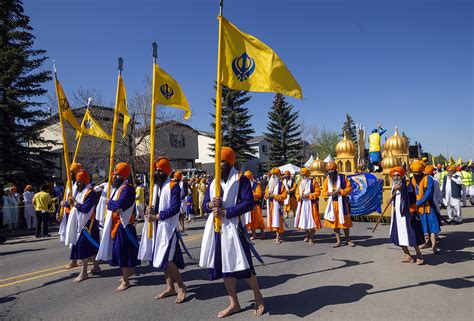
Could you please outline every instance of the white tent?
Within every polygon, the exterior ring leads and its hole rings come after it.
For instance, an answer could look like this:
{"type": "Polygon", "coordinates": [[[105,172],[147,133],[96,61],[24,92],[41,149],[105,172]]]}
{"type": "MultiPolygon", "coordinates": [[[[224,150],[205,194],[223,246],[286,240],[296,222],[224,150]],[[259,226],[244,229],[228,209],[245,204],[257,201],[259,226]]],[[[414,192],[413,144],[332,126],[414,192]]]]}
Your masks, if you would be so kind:
{"type": "Polygon", "coordinates": [[[311,155],[310,157],[304,165],[304,167],[308,168],[309,169],[311,165],[314,161],[314,157],[311,155]]]}
{"type": "Polygon", "coordinates": [[[287,169],[293,176],[295,173],[299,173],[301,168],[292,164],[287,164],[285,165],[278,167],[283,174],[287,169]]]}
{"type": "Polygon", "coordinates": [[[334,162],[334,159],[332,155],[330,153],[324,160],[325,163],[332,162],[334,162]]]}

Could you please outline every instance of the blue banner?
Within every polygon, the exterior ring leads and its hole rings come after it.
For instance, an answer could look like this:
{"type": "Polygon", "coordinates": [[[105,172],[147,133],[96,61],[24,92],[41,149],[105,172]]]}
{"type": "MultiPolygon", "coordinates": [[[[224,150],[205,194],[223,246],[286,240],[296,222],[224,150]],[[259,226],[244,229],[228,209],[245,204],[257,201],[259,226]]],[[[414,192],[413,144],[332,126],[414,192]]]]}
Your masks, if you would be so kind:
{"type": "Polygon", "coordinates": [[[356,173],[348,176],[352,188],[352,192],[349,196],[350,212],[352,216],[365,215],[375,212],[381,213],[381,208],[383,193],[383,180],[370,173],[356,173]]]}

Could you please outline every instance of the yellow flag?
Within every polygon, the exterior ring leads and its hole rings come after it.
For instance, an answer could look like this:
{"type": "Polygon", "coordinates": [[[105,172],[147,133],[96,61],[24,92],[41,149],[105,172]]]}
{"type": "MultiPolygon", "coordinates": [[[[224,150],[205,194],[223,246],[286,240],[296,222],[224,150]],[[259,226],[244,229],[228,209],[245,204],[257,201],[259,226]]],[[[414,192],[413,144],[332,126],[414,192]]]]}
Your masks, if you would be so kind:
{"type": "MultiPolygon", "coordinates": [[[[93,118],[91,113],[90,113],[89,109],[87,109],[82,122],[81,126],[82,130],[82,134],[93,136],[104,139],[111,141],[111,136],[107,134],[97,121],[93,118]]],[[[81,136],[81,131],[77,131],[76,134],[76,140],[80,134],[81,136]]]]}
{"type": "Polygon", "coordinates": [[[302,91],[299,85],[284,63],[272,49],[256,38],[241,31],[235,26],[223,17],[221,15],[222,31],[221,51],[222,55],[221,70],[221,84],[231,89],[258,92],[274,92],[302,99],[302,91]]]}
{"type": "Polygon", "coordinates": [[[154,64],[153,85],[154,83],[153,92],[153,104],[157,104],[179,108],[185,110],[184,120],[188,120],[191,115],[191,113],[188,102],[179,84],[172,77],[156,64],[154,64]]]}
{"type": "Polygon", "coordinates": [[[451,165],[455,165],[455,161],[453,157],[451,155],[449,158],[449,164],[451,165]]]}
{"type": "Polygon", "coordinates": [[[55,79],[55,83],[57,90],[57,92],[58,108],[61,113],[62,119],[66,121],[77,130],[81,131],[81,127],[79,124],[72,111],[69,103],[65,95],[62,87],[60,83],[57,79],[55,79]]]}
{"type": "Polygon", "coordinates": [[[123,125],[123,137],[125,137],[127,131],[127,127],[130,121],[130,117],[128,111],[128,106],[127,102],[126,91],[122,76],[120,74],[118,77],[117,96],[116,100],[117,104],[116,108],[117,112],[122,114],[124,118],[123,125]]]}
{"type": "Polygon", "coordinates": [[[457,162],[456,160],[456,165],[462,165],[462,158],[458,158],[457,162]]]}

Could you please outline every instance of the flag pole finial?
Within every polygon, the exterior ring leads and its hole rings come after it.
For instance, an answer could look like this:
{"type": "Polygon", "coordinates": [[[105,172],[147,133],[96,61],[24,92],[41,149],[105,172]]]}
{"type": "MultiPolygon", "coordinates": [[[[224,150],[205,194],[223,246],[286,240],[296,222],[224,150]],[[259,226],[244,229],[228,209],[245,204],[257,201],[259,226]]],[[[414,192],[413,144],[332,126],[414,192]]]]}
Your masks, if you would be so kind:
{"type": "Polygon", "coordinates": [[[156,63],[157,58],[157,54],[158,46],[156,42],[153,42],[152,45],[153,51],[152,56],[153,54],[154,63],[156,63]]]}
{"type": "Polygon", "coordinates": [[[123,69],[123,63],[124,61],[122,57],[119,57],[118,60],[118,69],[120,74],[122,73],[123,69]]]}
{"type": "Polygon", "coordinates": [[[222,16],[223,14],[223,0],[219,0],[219,16],[222,16]]]}

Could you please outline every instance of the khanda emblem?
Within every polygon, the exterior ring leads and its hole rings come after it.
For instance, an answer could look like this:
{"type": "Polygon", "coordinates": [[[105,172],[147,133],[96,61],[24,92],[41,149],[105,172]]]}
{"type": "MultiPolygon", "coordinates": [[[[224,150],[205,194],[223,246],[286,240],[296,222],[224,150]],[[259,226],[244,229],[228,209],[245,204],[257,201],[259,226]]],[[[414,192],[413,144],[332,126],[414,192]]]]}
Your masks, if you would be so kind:
{"type": "Polygon", "coordinates": [[[86,129],[90,129],[93,125],[92,121],[90,120],[86,120],[84,123],[84,125],[86,129]]]}
{"type": "Polygon", "coordinates": [[[254,71],[255,67],[255,61],[250,56],[249,57],[245,51],[242,55],[237,57],[233,59],[232,64],[232,69],[236,76],[241,82],[247,80],[254,71]]]}
{"type": "Polygon", "coordinates": [[[64,112],[70,108],[70,106],[66,98],[62,98],[64,99],[59,99],[59,105],[62,112],[64,112]]]}
{"type": "Polygon", "coordinates": [[[171,87],[166,83],[164,83],[164,84],[160,86],[160,90],[162,94],[167,100],[171,99],[174,94],[174,91],[172,87],[171,87]]]}

